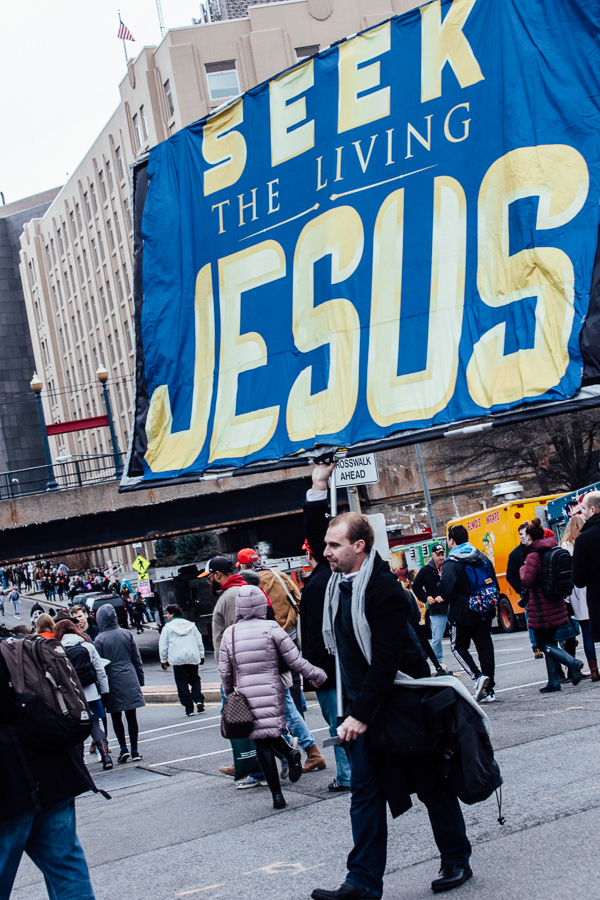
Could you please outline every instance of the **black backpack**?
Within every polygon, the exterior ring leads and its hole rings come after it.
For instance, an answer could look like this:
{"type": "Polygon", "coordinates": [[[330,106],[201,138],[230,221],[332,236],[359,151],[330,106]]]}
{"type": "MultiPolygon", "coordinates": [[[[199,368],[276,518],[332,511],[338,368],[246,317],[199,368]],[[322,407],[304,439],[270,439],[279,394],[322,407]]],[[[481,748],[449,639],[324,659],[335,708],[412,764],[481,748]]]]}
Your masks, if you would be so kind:
{"type": "Polygon", "coordinates": [[[83,644],[78,644],[73,646],[65,647],[66,653],[83,687],[96,683],[97,679],[97,674],[89,653],[83,644]]]}
{"type": "Polygon", "coordinates": [[[549,602],[558,603],[570,596],[573,590],[572,569],[572,559],[570,553],[565,549],[559,546],[543,551],[541,555],[542,569],[542,591],[549,602]]]}

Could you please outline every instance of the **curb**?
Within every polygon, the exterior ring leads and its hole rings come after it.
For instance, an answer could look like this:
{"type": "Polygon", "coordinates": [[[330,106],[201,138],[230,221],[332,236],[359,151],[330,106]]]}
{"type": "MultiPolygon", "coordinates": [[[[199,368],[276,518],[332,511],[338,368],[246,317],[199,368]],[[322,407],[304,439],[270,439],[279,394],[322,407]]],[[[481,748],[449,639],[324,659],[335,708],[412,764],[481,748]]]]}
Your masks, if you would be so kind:
{"type": "MultiPolygon", "coordinates": [[[[178,703],[178,698],[177,689],[175,685],[166,685],[162,686],[146,686],[142,687],[142,692],[145,700],[149,703],[178,703]]],[[[202,692],[207,703],[221,703],[220,684],[216,683],[202,683],[202,692]]],[[[309,692],[304,694],[307,700],[312,701],[316,700],[316,692],[309,692]]]]}

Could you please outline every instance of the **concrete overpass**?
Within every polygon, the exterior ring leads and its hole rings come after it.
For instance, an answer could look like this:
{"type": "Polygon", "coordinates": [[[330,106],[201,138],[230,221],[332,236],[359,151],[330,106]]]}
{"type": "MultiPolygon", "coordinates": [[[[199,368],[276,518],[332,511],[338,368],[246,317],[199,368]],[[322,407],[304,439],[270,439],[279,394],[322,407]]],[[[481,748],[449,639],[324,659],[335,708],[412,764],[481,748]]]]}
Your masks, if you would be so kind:
{"type": "Polygon", "coordinates": [[[300,511],[309,482],[307,468],[296,468],[262,474],[244,475],[118,494],[117,481],[18,497],[0,501],[0,564],[6,564],[25,559],[46,558],[63,553],[117,546],[125,543],[240,524],[300,511]]]}

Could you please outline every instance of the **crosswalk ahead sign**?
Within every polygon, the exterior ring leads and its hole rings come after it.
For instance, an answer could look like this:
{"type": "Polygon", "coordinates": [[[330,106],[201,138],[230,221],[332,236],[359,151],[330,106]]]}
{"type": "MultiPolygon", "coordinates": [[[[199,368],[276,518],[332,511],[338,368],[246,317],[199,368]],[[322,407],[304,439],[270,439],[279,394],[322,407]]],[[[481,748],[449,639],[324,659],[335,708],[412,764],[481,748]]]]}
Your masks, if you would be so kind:
{"type": "Polygon", "coordinates": [[[147,559],[140,555],[138,555],[132,565],[134,569],[138,572],[140,576],[143,576],[150,567],[150,563],[147,559]]]}

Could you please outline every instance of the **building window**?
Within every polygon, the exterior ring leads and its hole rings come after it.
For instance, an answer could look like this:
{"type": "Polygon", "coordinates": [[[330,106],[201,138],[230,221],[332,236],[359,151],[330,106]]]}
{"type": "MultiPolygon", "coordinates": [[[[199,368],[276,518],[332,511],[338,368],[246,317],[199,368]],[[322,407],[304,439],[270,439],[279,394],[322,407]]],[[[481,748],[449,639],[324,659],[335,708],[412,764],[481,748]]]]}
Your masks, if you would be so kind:
{"type": "Polygon", "coordinates": [[[93,325],[91,313],[90,308],[88,303],[86,301],[85,305],[86,319],[87,317],[88,325],[89,329],[92,330],[93,329],[93,325]]]}
{"type": "Polygon", "coordinates": [[[121,415],[125,412],[122,393],[121,385],[118,381],[116,384],[116,388],[119,404],[121,415]]]}
{"type": "Polygon", "coordinates": [[[101,235],[100,233],[97,234],[98,240],[98,242],[100,250],[100,255],[103,262],[105,259],[105,254],[104,247],[101,235]]]}
{"type": "Polygon", "coordinates": [[[82,221],[81,217],[79,204],[76,204],[75,206],[78,224],[80,233],[83,231],[82,221]]]}
{"type": "Polygon", "coordinates": [[[140,149],[142,143],[140,126],[139,122],[137,114],[133,116],[133,125],[136,141],[136,145],[137,149],[140,149]]]}
{"type": "Polygon", "coordinates": [[[123,356],[122,351],[121,344],[119,336],[118,331],[115,331],[115,337],[117,348],[118,356],[119,360],[122,360],[123,356]]]}
{"type": "Polygon", "coordinates": [[[68,250],[69,247],[69,241],[68,230],[65,223],[61,223],[63,224],[63,230],[65,245],[68,250]]]}
{"type": "Polygon", "coordinates": [[[125,281],[126,291],[127,295],[130,295],[131,291],[130,283],[126,265],[123,262],[123,270],[125,281]]]}
{"type": "Polygon", "coordinates": [[[314,55],[319,52],[320,48],[319,43],[314,45],[308,45],[300,47],[295,48],[296,57],[298,61],[305,59],[314,55]]]}
{"type": "Polygon", "coordinates": [[[104,175],[102,169],[99,172],[99,177],[103,200],[107,202],[107,192],[105,180],[104,175]]]}
{"type": "Polygon", "coordinates": [[[44,365],[47,367],[49,364],[49,360],[47,352],[46,345],[44,341],[41,341],[41,346],[44,365]]]}
{"type": "Polygon", "coordinates": [[[205,68],[209,89],[211,100],[220,100],[235,96],[240,93],[240,89],[235,60],[215,63],[206,63],[205,68]]]}
{"type": "Polygon", "coordinates": [[[122,156],[121,152],[120,147],[117,147],[115,152],[116,154],[117,161],[120,178],[121,180],[125,180],[125,174],[122,156]]]}
{"type": "Polygon", "coordinates": [[[106,301],[105,297],[104,288],[100,285],[99,290],[102,310],[104,317],[107,317],[108,313],[106,305],[106,301]]]}
{"type": "Polygon", "coordinates": [[[106,223],[107,225],[107,231],[108,233],[110,246],[112,251],[116,250],[114,236],[112,226],[110,219],[106,223]]]}
{"type": "Polygon", "coordinates": [[[59,303],[55,286],[53,284],[52,287],[52,293],[53,295],[55,308],[57,313],[59,312],[59,303]]]}
{"type": "Polygon", "coordinates": [[[109,304],[111,310],[114,311],[114,305],[112,292],[111,287],[109,281],[106,282],[106,287],[109,304]]]}
{"type": "Polygon", "coordinates": [[[67,351],[66,347],[63,333],[62,329],[59,329],[59,333],[63,350],[63,352],[66,356],[67,351]]]}
{"type": "Polygon", "coordinates": [[[49,245],[45,245],[45,249],[46,253],[48,268],[50,271],[52,268],[52,263],[49,245]]]}
{"type": "Polygon", "coordinates": [[[130,327],[128,321],[125,321],[124,324],[125,335],[127,343],[128,350],[131,352],[133,349],[131,334],[130,327]]]}
{"type": "Polygon", "coordinates": [[[82,264],[81,259],[78,255],[77,260],[78,266],[80,279],[80,283],[83,287],[85,280],[85,278],[82,264]]]}
{"type": "Polygon", "coordinates": [[[77,238],[77,229],[75,221],[75,216],[73,211],[70,211],[69,215],[70,217],[72,233],[73,239],[76,240],[77,238]]]}
{"type": "Polygon", "coordinates": [[[174,106],[172,98],[172,94],[170,86],[170,80],[167,80],[164,84],[164,90],[168,113],[168,117],[171,118],[174,114],[174,106]]]}
{"type": "Polygon", "coordinates": [[[59,282],[57,280],[57,287],[59,299],[59,300],[62,307],[63,301],[61,287],[59,282]]]}
{"type": "Polygon", "coordinates": [[[34,275],[33,266],[31,261],[29,261],[28,264],[28,276],[30,288],[33,288],[34,282],[34,275]]]}
{"type": "Polygon", "coordinates": [[[69,266],[70,278],[72,286],[73,292],[75,295],[77,288],[75,280],[73,273],[73,269],[72,266],[69,266]]]}
{"type": "Polygon", "coordinates": [[[92,221],[92,213],[89,201],[88,193],[86,191],[84,194],[84,202],[85,204],[88,221],[92,221]]]}
{"type": "Polygon", "coordinates": [[[64,256],[64,251],[65,253],[64,246],[60,227],[57,230],[58,239],[60,250],[61,256],[64,256]]]}
{"type": "Polygon", "coordinates": [[[122,242],[122,236],[119,221],[118,215],[115,213],[114,217],[117,234],[117,236],[119,244],[123,243],[122,242]]]}
{"type": "Polygon", "coordinates": [[[91,238],[91,244],[94,261],[94,262],[96,269],[98,269],[100,265],[95,240],[91,238]]]}
{"type": "Polygon", "coordinates": [[[68,274],[66,270],[63,272],[66,288],[67,299],[71,297],[71,288],[69,282],[68,274]]]}
{"type": "Polygon", "coordinates": [[[145,140],[148,140],[148,130],[147,121],[145,115],[144,107],[143,104],[140,108],[140,115],[142,127],[143,135],[145,140]]]}
{"type": "Polygon", "coordinates": [[[41,326],[42,322],[41,318],[40,311],[37,299],[34,299],[34,307],[35,315],[38,326],[41,326]]]}
{"type": "Polygon", "coordinates": [[[123,302],[124,300],[124,295],[121,277],[119,270],[116,270],[115,275],[116,282],[117,286],[117,289],[120,301],[123,302]]]}
{"type": "Polygon", "coordinates": [[[130,210],[129,203],[127,199],[124,200],[124,205],[127,223],[128,229],[130,232],[132,229],[132,220],[130,210]]]}
{"type": "Polygon", "coordinates": [[[57,260],[55,251],[54,242],[52,238],[50,240],[50,246],[51,248],[53,261],[56,266],[56,264],[57,260]]]}
{"type": "Polygon", "coordinates": [[[111,361],[113,365],[116,365],[116,360],[113,341],[110,333],[107,337],[111,361]]]}
{"type": "Polygon", "coordinates": [[[111,194],[114,190],[114,185],[112,173],[112,168],[110,162],[106,160],[105,166],[108,178],[111,194]]]}
{"type": "Polygon", "coordinates": [[[89,264],[88,265],[87,255],[85,249],[83,249],[83,258],[85,269],[86,275],[89,279],[90,275],[89,264]]]}
{"type": "Polygon", "coordinates": [[[77,329],[76,325],[75,316],[71,316],[72,329],[75,340],[76,345],[77,344],[79,340],[77,329]]]}
{"type": "Polygon", "coordinates": [[[84,330],[82,322],[80,310],[77,310],[77,320],[79,328],[79,333],[81,337],[82,342],[83,341],[84,335],[84,330]]]}
{"type": "Polygon", "coordinates": [[[98,213],[98,205],[95,190],[93,183],[90,183],[90,189],[92,198],[94,213],[98,213]]]}

